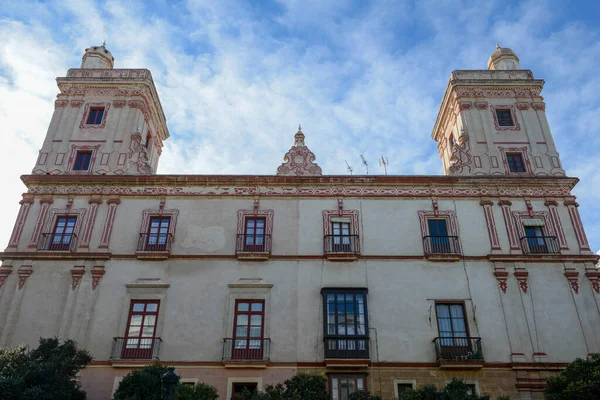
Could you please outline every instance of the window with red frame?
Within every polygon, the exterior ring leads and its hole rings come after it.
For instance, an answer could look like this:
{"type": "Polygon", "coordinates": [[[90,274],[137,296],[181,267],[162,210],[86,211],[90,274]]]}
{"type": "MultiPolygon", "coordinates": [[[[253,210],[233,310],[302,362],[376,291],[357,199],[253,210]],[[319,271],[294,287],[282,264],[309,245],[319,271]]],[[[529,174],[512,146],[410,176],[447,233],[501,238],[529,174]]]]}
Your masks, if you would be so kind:
{"type": "Polygon", "coordinates": [[[89,171],[92,155],[92,151],[77,151],[73,168],[74,171],[89,171]]]}
{"type": "Polygon", "coordinates": [[[236,300],[234,319],[234,335],[233,339],[234,345],[232,351],[232,359],[242,359],[247,360],[258,359],[262,359],[263,355],[264,323],[264,300],[236,300]]]}
{"type": "Polygon", "coordinates": [[[69,250],[71,243],[73,240],[74,233],[77,217],[73,216],[58,216],[52,233],[52,236],[49,247],[49,250],[69,250]]]}
{"type": "Polygon", "coordinates": [[[351,394],[357,391],[366,391],[366,380],[364,375],[330,375],[330,391],[332,400],[348,400],[351,394]]]}
{"type": "Polygon", "coordinates": [[[508,162],[509,171],[515,173],[526,172],[525,167],[523,162],[523,158],[521,153],[510,153],[506,154],[507,164],[508,162]]]}
{"type": "Polygon", "coordinates": [[[88,114],[87,123],[89,125],[100,125],[102,122],[105,110],[105,108],[103,107],[91,107],[88,114]]]}
{"type": "Polygon", "coordinates": [[[150,220],[145,249],[147,251],[163,251],[167,250],[167,246],[169,238],[170,217],[152,217],[150,220]]]}
{"type": "Polygon", "coordinates": [[[131,302],[124,345],[122,351],[122,358],[129,358],[148,359],[152,358],[153,349],[156,344],[155,334],[160,301],[158,300],[132,300],[131,302]]]}
{"type": "Polygon", "coordinates": [[[498,125],[502,127],[507,127],[514,126],[513,118],[512,117],[511,110],[509,109],[496,109],[496,116],[498,121],[498,125]]]}
{"type": "Polygon", "coordinates": [[[266,219],[258,217],[247,217],[245,220],[244,245],[244,251],[265,251],[265,229],[266,219]]]}

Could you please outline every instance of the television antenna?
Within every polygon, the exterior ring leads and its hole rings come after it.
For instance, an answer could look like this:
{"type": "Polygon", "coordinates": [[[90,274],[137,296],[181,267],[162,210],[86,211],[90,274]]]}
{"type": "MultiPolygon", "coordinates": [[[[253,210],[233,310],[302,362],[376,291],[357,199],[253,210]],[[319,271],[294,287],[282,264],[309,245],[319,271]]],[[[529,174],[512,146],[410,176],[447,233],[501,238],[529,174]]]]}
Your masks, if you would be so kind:
{"type": "Polygon", "coordinates": [[[387,157],[385,157],[382,155],[380,160],[379,161],[379,165],[384,167],[385,175],[387,175],[387,166],[389,165],[389,161],[387,157]]]}
{"type": "Polygon", "coordinates": [[[363,154],[361,154],[360,157],[362,161],[362,162],[365,166],[366,170],[366,174],[368,175],[368,164],[364,157],[363,158],[363,154]]]}
{"type": "Polygon", "coordinates": [[[353,168],[348,164],[346,160],[345,161],[347,168],[347,170],[350,174],[351,176],[353,172],[353,168]]]}

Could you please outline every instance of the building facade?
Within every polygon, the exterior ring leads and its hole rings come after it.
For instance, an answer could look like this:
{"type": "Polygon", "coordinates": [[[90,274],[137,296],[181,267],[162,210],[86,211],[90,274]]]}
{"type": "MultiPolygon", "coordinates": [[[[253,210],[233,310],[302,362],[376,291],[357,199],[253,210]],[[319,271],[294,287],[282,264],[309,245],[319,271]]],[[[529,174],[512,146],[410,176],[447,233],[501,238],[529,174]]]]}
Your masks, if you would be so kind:
{"type": "Polygon", "coordinates": [[[452,71],[432,134],[444,166],[445,176],[324,176],[300,128],[275,175],[156,175],[158,160],[169,131],[150,72],[143,69],[113,69],[113,56],[102,46],[87,48],[80,67],[57,79],[59,90],[48,132],[32,174],[21,177],[27,187],[0,269],[0,345],[36,344],[40,337],[72,338],[93,354],[94,360],[81,374],[81,383],[91,399],[109,399],[121,378],[133,369],[157,361],[174,367],[185,383],[206,382],[216,386],[225,400],[244,387],[260,389],[303,371],[327,375],[332,400],[345,400],[353,390],[366,389],[392,400],[404,389],[431,383],[441,387],[454,376],[466,380],[475,392],[518,399],[541,399],[546,380],[575,358],[600,352],[600,274],[585,235],[572,190],[578,180],[566,176],[552,138],[541,93],[543,82],[519,67],[519,59],[510,49],[498,48],[490,57],[487,70],[452,71]]]}

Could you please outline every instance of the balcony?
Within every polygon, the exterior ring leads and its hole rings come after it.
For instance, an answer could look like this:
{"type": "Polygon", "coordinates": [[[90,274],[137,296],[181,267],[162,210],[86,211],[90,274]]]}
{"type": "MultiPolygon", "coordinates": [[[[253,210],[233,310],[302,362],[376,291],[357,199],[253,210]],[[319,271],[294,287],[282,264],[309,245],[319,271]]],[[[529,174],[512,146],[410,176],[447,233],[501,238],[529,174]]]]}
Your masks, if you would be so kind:
{"type": "Polygon", "coordinates": [[[441,368],[483,368],[484,361],[481,344],[481,338],[475,337],[438,337],[433,340],[435,348],[436,356],[436,361],[441,368]]]}
{"type": "Polygon", "coordinates": [[[424,253],[427,258],[433,261],[458,261],[460,258],[460,249],[459,238],[456,236],[425,236],[423,239],[424,253]]]}
{"type": "Polygon", "coordinates": [[[325,359],[369,359],[369,336],[326,336],[324,339],[324,353],[325,359]]]}
{"type": "Polygon", "coordinates": [[[360,253],[360,243],[358,235],[326,235],[324,238],[324,253],[326,258],[331,261],[352,261],[357,260],[360,253]]]}
{"type": "Polygon", "coordinates": [[[155,260],[161,260],[166,259],[170,256],[173,239],[173,235],[169,233],[141,233],[138,242],[136,256],[138,259],[155,260]]]}
{"type": "Polygon", "coordinates": [[[51,233],[42,233],[38,245],[37,250],[56,251],[67,251],[74,252],[76,248],[77,244],[77,235],[73,233],[69,234],[51,233]]]}
{"type": "Polygon", "coordinates": [[[160,337],[140,337],[135,338],[115,337],[112,345],[110,359],[115,361],[124,360],[159,360],[159,354],[162,341],[160,337]]]}
{"type": "Polygon", "coordinates": [[[520,240],[522,249],[524,254],[560,254],[560,250],[556,236],[546,236],[534,237],[528,236],[530,237],[522,237],[520,240]]]}
{"type": "Polygon", "coordinates": [[[237,367],[250,365],[259,368],[264,368],[270,360],[270,355],[271,341],[269,338],[243,339],[224,338],[222,348],[222,360],[227,367],[237,367]]]}
{"type": "Polygon", "coordinates": [[[241,260],[251,260],[258,261],[267,260],[271,253],[271,235],[262,235],[238,234],[236,242],[236,257],[241,260]]]}

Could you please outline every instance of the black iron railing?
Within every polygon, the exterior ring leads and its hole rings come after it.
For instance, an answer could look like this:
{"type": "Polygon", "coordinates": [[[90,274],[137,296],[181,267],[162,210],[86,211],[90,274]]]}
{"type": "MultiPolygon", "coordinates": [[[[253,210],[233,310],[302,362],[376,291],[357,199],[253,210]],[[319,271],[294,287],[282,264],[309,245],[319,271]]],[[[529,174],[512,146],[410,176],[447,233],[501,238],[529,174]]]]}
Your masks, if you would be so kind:
{"type": "Polygon", "coordinates": [[[361,359],[365,358],[369,358],[369,336],[326,336],[324,339],[324,352],[325,358],[361,359]]]}
{"type": "Polygon", "coordinates": [[[436,337],[433,341],[435,347],[436,357],[436,361],[483,361],[483,356],[481,344],[481,338],[477,337],[436,337]]]}
{"type": "Polygon", "coordinates": [[[349,253],[350,254],[360,254],[360,244],[358,235],[326,235],[324,238],[324,250],[325,254],[349,253]]]}
{"type": "Polygon", "coordinates": [[[426,236],[423,238],[424,248],[425,254],[460,254],[459,238],[456,236],[426,236]]]}
{"type": "Polygon", "coordinates": [[[258,252],[271,253],[271,235],[264,235],[242,234],[237,235],[236,248],[236,253],[241,252],[258,252]]]}
{"type": "Polygon", "coordinates": [[[42,233],[41,237],[38,243],[38,250],[65,251],[75,251],[77,244],[77,238],[76,234],[72,233],[68,234],[50,233],[42,233]]]}
{"type": "Polygon", "coordinates": [[[560,250],[556,236],[541,236],[539,237],[523,237],[520,239],[522,248],[524,254],[560,254],[560,250]]]}
{"type": "Polygon", "coordinates": [[[223,338],[222,355],[222,361],[269,361],[270,359],[271,340],[268,338],[223,338]]]}
{"type": "Polygon", "coordinates": [[[141,233],[138,242],[137,251],[160,252],[170,252],[172,247],[173,235],[169,233],[141,233]]]}
{"type": "Polygon", "coordinates": [[[113,340],[110,359],[115,360],[129,359],[150,360],[159,360],[159,354],[162,341],[161,337],[115,337],[113,340]]]}

